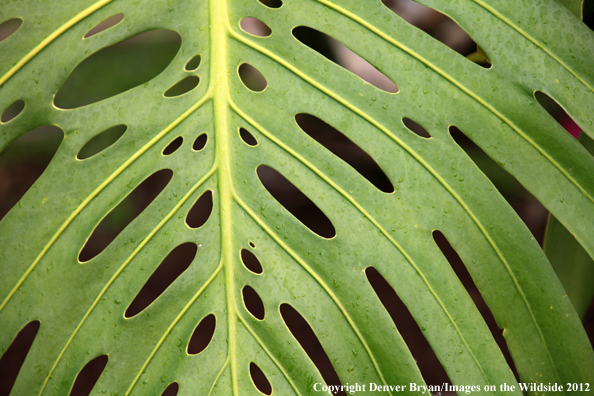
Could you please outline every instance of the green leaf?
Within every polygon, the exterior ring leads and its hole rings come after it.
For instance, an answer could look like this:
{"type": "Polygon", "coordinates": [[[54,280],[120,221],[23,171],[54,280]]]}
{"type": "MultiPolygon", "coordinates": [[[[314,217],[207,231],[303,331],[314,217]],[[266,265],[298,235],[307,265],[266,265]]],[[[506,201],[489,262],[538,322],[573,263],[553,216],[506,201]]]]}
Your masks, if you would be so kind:
{"type": "Polygon", "coordinates": [[[582,20],[582,13],[584,5],[584,0],[557,0],[561,4],[564,6],[579,19],[582,20]]]}
{"type": "MultiPolygon", "coordinates": [[[[284,1],[278,8],[253,0],[57,1],[43,3],[26,0],[2,4],[0,21],[22,18],[21,28],[0,43],[0,112],[20,99],[26,104],[19,114],[0,125],[0,150],[39,125],[57,125],[65,137],[46,171],[0,223],[0,352],[4,353],[26,323],[40,321],[39,330],[13,388],[13,394],[67,395],[82,367],[100,355],[109,358],[92,394],[159,395],[170,383],[178,382],[181,394],[259,394],[249,374],[253,363],[266,375],[275,395],[316,394],[313,386],[325,379],[285,324],[282,307],[293,307],[310,325],[343,384],[406,385],[424,380],[405,342],[368,281],[365,269],[373,266],[394,289],[412,315],[454,384],[480,386],[485,394],[521,394],[520,390],[501,391],[500,384],[518,385],[485,321],[432,237],[434,229],[442,232],[462,259],[503,333],[522,382],[567,384],[594,382],[594,353],[578,317],[540,246],[494,186],[450,136],[449,125],[456,126],[541,201],[592,257],[594,253],[594,158],[538,104],[533,92],[540,89],[561,104],[587,135],[594,138],[594,73],[592,69],[594,34],[555,0],[499,0],[419,1],[454,19],[483,50],[493,66],[485,70],[396,16],[379,1],[331,0],[284,1]],[[79,106],[58,107],[53,98],[91,54],[153,30],[175,31],[181,38],[181,45],[164,71],[144,82],[139,79],[109,98],[101,94],[79,106]],[[399,86],[398,94],[377,89],[293,37],[292,28],[304,25],[337,39],[399,86]],[[304,132],[294,117],[305,112],[339,131],[372,158],[395,189],[384,193],[357,169],[304,132]],[[152,304],[129,318],[125,312],[150,277],[175,248],[187,243],[197,248],[190,264],[152,304]],[[336,236],[321,237],[282,204],[282,194],[273,186],[295,186],[329,221],[336,236]],[[126,197],[146,196],[138,186],[164,168],[174,175],[142,213],[111,219],[126,197]],[[119,124],[128,128],[114,143],[84,161],[76,158],[81,149],[96,136],[119,124]],[[217,320],[209,346],[195,355],[186,348],[196,327],[212,314],[217,320]],[[128,224],[103,251],[81,256],[82,247],[114,224],[128,224]],[[241,30],[242,18],[258,18],[272,33],[262,38],[241,30]],[[111,28],[84,38],[95,25],[120,12],[126,17],[111,28]],[[212,210],[206,221],[187,221],[212,193],[212,210]],[[251,272],[242,261],[243,249],[257,257],[263,273],[251,272]],[[432,137],[422,138],[404,125],[403,117],[422,125],[432,137]],[[243,296],[256,293],[264,311],[246,307],[243,296]],[[238,71],[245,63],[258,72],[242,78],[238,71]],[[184,141],[176,151],[172,146],[178,137],[184,141]]],[[[113,72],[128,77],[126,67],[140,68],[131,58],[113,72]]]]}

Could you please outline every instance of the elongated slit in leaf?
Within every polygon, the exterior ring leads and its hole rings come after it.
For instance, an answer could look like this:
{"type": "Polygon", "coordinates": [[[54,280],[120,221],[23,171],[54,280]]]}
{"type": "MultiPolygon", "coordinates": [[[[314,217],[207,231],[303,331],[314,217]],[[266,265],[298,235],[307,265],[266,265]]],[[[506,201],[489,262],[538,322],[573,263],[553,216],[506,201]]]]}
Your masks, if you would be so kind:
{"type": "MultiPolygon", "coordinates": [[[[478,46],[460,25],[451,18],[437,10],[423,5],[417,2],[393,0],[381,0],[384,5],[407,22],[424,31],[434,38],[465,57],[477,51],[478,46]]],[[[492,65],[482,62],[477,64],[485,68],[488,68],[492,65]]]]}
{"type": "MultiPolygon", "coordinates": [[[[316,335],[310,325],[297,310],[287,303],[283,303],[280,307],[281,316],[287,327],[309,357],[316,367],[327,385],[341,386],[342,384],[329,358],[316,335]]],[[[346,396],[346,392],[342,389],[334,395],[346,396]]]]}
{"type": "Polygon", "coordinates": [[[23,19],[19,18],[13,18],[0,23],[0,43],[12,35],[20,28],[23,23],[23,19]]]}
{"type": "Polygon", "coordinates": [[[161,395],[162,396],[175,396],[178,394],[179,390],[179,386],[177,382],[170,383],[161,395]]]}
{"type": "Polygon", "coordinates": [[[107,214],[95,228],[81,250],[78,258],[81,263],[88,261],[101,253],[124,229],[131,222],[152,202],[167,185],[173,176],[173,172],[169,169],[162,169],[152,174],[141,183],[130,193],[114,208],[107,214]]]}
{"type": "Polygon", "coordinates": [[[111,28],[121,22],[124,18],[124,13],[119,13],[109,17],[98,24],[91,29],[84,35],[84,39],[91,37],[101,32],[111,28]]]}
{"type": "Polygon", "coordinates": [[[581,134],[581,129],[562,107],[555,100],[545,93],[541,91],[535,91],[534,96],[537,101],[564,129],[577,139],[581,134]]]}
{"type": "Polygon", "coordinates": [[[260,165],[257,169],[257,174],[261,182],[268,191],[277,201],[311,231],[324,238],[333,238],[336,234],[334,226],[325,214],[304,194],[297,188],[292,183],[276,170],[266,165],[260,165]]]}
{"type": "Polygon", "coordinates": [[[164,94],[165,97],[175,97],[180,96],[192,90],[198,86],[200,79],[198,76],[188,76],[183,79],[168,89],[164,94]]]}
{"type": "Polygon", "coordinates": [[[205,350],[210,343],[214,335],[216,328],[216,318],[214,314],[210,314],[202,319],[198,325],[195,329],[190,338],[187,349],[187,353],[191,355],[195,355],[205,350]]]}
{"type": "Polygon", "coordinates": [[[476,286],[468,270],[458,254],[441,231],[435,230],[432,235],[435,242],[463,285],[477,307],[504,356],[507,362],[515,376],[517,381],[521,381],[508,348],[502,331],[497,324],[495,319],[490,309],[485,302],[480,292],[476,286]]]}
{"type": "Polygon", "coordinates": [[[22,328],[16,336],[6,351],[5,351],[0,359],[0,395],[5,396],[9,396],[21,368],[35,339],[40,326],[40,321],[31,321],[22,328]]]}
{"type": "Polygon", "coordinates": [[[72,109],[98,102],[117,95],[152,80],[166,68],[176,55],[181,45],[181,36],[176,32],[169,30],[152,30],[139,34],[114,45],[102,49],[89,56],[77,65],[56,93],[54,100],[55,106],[62,109],[72,109]]]}
{"type": "Polygon", "coordinates": [[[256,319],[261,320],[265,319],[265,309],[262,300],[256,291],[250,286],[247,285],[242,288],[242,293],[244,304],[246,308],[256,319]]]}
{"type": "Polygon", "coordinates": [[[377,188],[381,191],[387,193],[394,192],[394,187],[384,172],[374,159],[366,152],[342,133],[322,120],[312,115],[304,113],[295,114],[295,119],[300,128],[311,137],[326,148],[351,166],[377,188]]]}
{"type": "Polygon", "coordinates": [[[183,143],[183,137],[179,136],[178,136],[166,146],[162,153],[165,157],[172,154],[180,148],[183,143]]]}
{"type": "Polygon", "coordinates": [[[239,129],[241,139],[248,145],[251,146],[256,146],[258,143],[254,136],[244,128],[240,128],[240,131],[239,129]]]}
{"type": "Polygon", "coordinates": [[[210,216],[212,212],[213,206],[212,191],[210,190],[205,191],[194,204],[188,213],[186,217],[186,224],[191,228],[195,229],[200,227],[206,223],[210,216]]]}
{"type": "Polygon", "coordinates": [[[0,117],[0,123],[5,124],[17,117],[21,113],[25,107],[25,102],[22,100],[17,100],[7,107],[0,117]]]}
{"type": "Polygon", "coordinates": [[[2,188],[0,188],[0,221],[26,193],[41,176],[55,155],[64,137],[63,131],[56,126],[50,125],[37,128],[26,133],[15,140],[0,153],[0,172],[2,180],[2,188]]]}
{"type": "Polygon", "coordinates": [[[368,83],[383,91],[390,93],[397,93],[399,89],[395,83],[387,76],[374,66],[358,55],[339,41],[332,37],[324,33],[306,26],[299,26],[292,30],[293,36],[303,44],[309,47],[324,56],[327,56],[309,43],[308,37],[312,35],[321,36],[328,42],[329,42],[336,59],[327,58],[350,72],[356,75],[368,83]]]}
{"type": "Polygon", "coordinates": [[[199,55],[195,55],[197,56],[192,57],[186,64],[184,68],[187,71],[194,71],[200,66],[201,62],[201,56],[199,55]]]}
{"type": "Polygon", "coordinates": [[[108,362],[108,355],[102,355],[87,363],[78,374],[70,391],[69,396],[88,396],[99,379],[105,368],[108,362]]]}
{"type": "Polygon", "coordinates": [[[179,386],[177,382],[170,383],[161,395],[162,396],[175,396],[178,394],[179,390],[179,386]]]}
{"type": "Polygon", "coordinates": [[[283,4],[282,0],[259,0],[260,2],[261,3],[268,7],[273,8],[280,8],[283,4]]]}
{"type": "Polygon", "coordinates": [[[417,135],[423,138],[431,138],[431,135],[422,126],[411,119],[406,117],[405,116],[402,120],[403,124],[411,131],[417,135]]]}
{"type": "Polygon", "coordinates": [[[401,300],[395,290],[379,272],[375,267],[368,267],[365,271],[368,280],[374,291],[382,304],[390,316],[416,362],[426,383],[429,384],[441,384],[446,383],[451,384],[451,381],[417,323],[406,306],[401,300]]]}
{"type": "Polygon", "coordinates": [[[241,259],[246,268],[252,272],[256,274],[261,274],[263,271],[262,267],[259,261],[255,255],[251,252],[246,249],[241,249],[241,259]]]}
{"type": "Polygon", "coordinates": [[[125,313],[125,318],[132,318],[145,309],[157,299],[191,264],[195,257],[198,249],[195,243],[191,242],[187,242],[178,246],[171,251],[149,278],[130,304],[125,313]]]}
{"type": "Polygon", "coordinates": [[[205,147],[208,140],[208,137],[206,133],[203,133],[197,137],[194,142],[191,148],[195,151],[199,151],[203,149],[205,147]]]}
{"type": "Polygon", "coordinates": [[[83,160],[91,157],[103,151],[112,145],[127,131],[127,125],[120,124],[109,128],[106,130],[100,133],[88,141],[80,150],[76,157],[80,160],[83,160]]]}
{"type": "Polygon", "coordinates": [[[240,22],[240,26],[242,30],[252,35],[260,37],[266,37],[271,35],[272,31],[269,26],[260,20],[254,17],[244,17],[240,22]]]}
{"type": "Polygon", "coordinates": [[[249,368],[249,373],[254,385],[260,392],[266,395],[272,395],[272,387],[268,379],[262,370],[253,362],[251,362],[249,368]]]}
{"type": "Polygon", "coordinates": [[[238,74],[241,80],[246,87],[252,91],[256,92],[260,92],[264,90],[267,86],[267,81],[263,74],[253,66],[247,63],[244,63],[239,66],[238,70],[238,74]]]}

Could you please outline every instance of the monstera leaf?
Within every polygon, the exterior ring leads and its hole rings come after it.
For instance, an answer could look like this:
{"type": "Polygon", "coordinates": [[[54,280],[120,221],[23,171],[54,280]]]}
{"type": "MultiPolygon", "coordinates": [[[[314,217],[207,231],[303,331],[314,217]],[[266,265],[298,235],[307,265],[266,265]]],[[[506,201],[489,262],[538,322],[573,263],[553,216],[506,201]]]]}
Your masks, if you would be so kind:
{"type": "Polygon", "coordinates": [[[315,394],[326,381],[290,328],[288,316],[301,318],[320,343],[341,383],[382,387],[372,394],[400,394],[388,386],[406,385],[405,394],[422,394],[408,384],[424,384],[420,370],[369,280],[372,272],[384,278],[410,311],[454,385],[480,386],[480,394],[521,394],[513,374],[485,321],[432,236],[439,230],[458,253],[501,329],[522,383],[582,384],[594,381],[594,354],[580,321],[541,248],[521,220],[449,133],[454,125],[525,186],[568,230],[590,256],[594,256],[594,160],[580,142],[569,135],[534,98],[537,90],[557,101],[589,137],[594,137],[593,33],[563,6],[552,0],[424,0],[420,2],[451,17],[474,39],[493,66],[485,68],[461,56],[397,16],[378,0],[195,0],[91,0],[43,2],[25,0],[2,3],[0,17],[19,28],[0,43],[0,149],[4,149],[20,136],[47,124],[64,137],[45,173],[0,222],[0,350],[3,354],[26,325],[34,322],[39,328],[12,390],[13,395],[68,395],[83,367],[100,357],[105,365],[92,394],[159,395],[174,382],[181,395],[315,394]],[[92,57],[125,50],[128,40],[141,41],[156,31],[171,38],[158,71],[150,76],[139,66],[130,72],[125,62],[113,66],[128,86],[118,92],[108,84],[90,85],[105,69],[86,67],[92,57]],[[303,34],[314,31],[333,37],[368,62],[399,88],[382,88],[366,82],[307,45],[303,34]],[[138,297],[182,249],[186,268],[147,308],[138,297]],[[310,131],[312,122],[341,135],[371,166],[365,171],[310,131]],[[125,221],[117,213],[133,194],[150,203],[142,213],[125,221]],[[300,214],[286,204],[286,197],[298,197],[311,208],[300,214]],[[119,223],[123,231],[112,240],[102,232],[106,222],[119,223]],[[261,34],[247,33],[244,18],[258,19],[261,34]],[[99,154],[86,146],[95,138],[107,140],[99,154]],[[106,30],[93,27],[109,18],[115,25],[106,30]],[[84,94],[83,102],[71,101],[68,91],[84,94]],[[421,125],[430,136],[418,136],[412,126],[421,125]]]}

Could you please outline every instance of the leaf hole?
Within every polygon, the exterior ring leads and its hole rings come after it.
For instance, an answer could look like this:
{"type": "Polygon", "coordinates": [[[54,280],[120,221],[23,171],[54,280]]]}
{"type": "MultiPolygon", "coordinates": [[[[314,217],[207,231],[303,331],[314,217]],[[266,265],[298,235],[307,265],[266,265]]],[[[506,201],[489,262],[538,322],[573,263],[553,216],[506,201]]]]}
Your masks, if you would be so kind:
{"type": "Polygon", "coordinates": [[[260,320],[264,320],[265,316],[265,310],[264,305],[260,297],[256,291],[250,286],[247,285],[242,289],[243,301],[246,308],[256,319],[260,320]]]}
{"type": "Polygon", "coordinates": [[[103,218],[93,231],[81,250],[78,258],[81,263],[87,262],[101,253],[124,229],[129,224],[152,202],[167,185],[173,176],[173,172],[168,169],[162,169],[152,174],[141,183],[130,193],[114,208],[103,218]]]}
{"type": "Polygon", "coordinates": [[[70,391],[69,396],[89,396],[93,388],[99,379],[105,368],[108,362],[108,355],[102,355],[87,363],[78,374],[70,391]]]}
{"type": "Polygon", "coordinates": [[[287,210],[304,225],[317,235],[327,239],[333,238],[336,234],[335,228],[328,217],[304,194],[279,172],[269,166],[261,165],[257,169],[257,175],[263,185],[270,194],[287,210]]]}
{"type": "Polygon", "coordinates": [[[244,128],[240,128],[239,130],[241,139],[248,145],[251,146],[255,146],[259,143],[258,142],[252,134],[245,129],[244,128]]]}
{"type": "Polygon", "coordinates": [[[0,153],[0,178],[2,182],[2,188],[0,188],[0,221],[25,194],[41,176],[55,155],[64,137],[63,131],[58,126],[48,125],[34,129],[17,138],[0,153]]]}
{"type": "MultiPolygon", "coordinates": [[[[302,317],[300,313],[289,304],[283,303],[280,307],[281,316],[287,327],[309,357],[316,367],[327,385],[330,386],[339,387],[343,386],[329,358],[316,335],[306,320],[302,317]]],[[[340,389],[335,395],[346,396],[346,392],[341,387],[340,389]]]]}
{"type": "Polygon", "coordinates": [[[394,192],[394,187],[386,175],[374,159],[366,152],[342,133],[322,120],[312,115],[304,113],[295,114],[295,119],[299,127],[306,133],[315,140],[352,167],[382,192],[389,193],[394,192]]]}
{"type": "Polygon", "coordinates": [[[106,130],[100,133],[88,141],[80,150],[77,155],[78,160],[83,160],[91,157],[103,151],[112,145],[124,134],[127,129],[126,125],[121,124],[109,128],[106,130]]]}
{"type": "Polygon", "coordinates": [[[195,151],[199,151],[203,149],[206,145],[208,138],[207,133],[203,133],[197,137],[194,142],[191,148],[195,151]]]}
{"type": "Polygon", "coordinates": [[[177,382],[170,383],[161,395],[162,396],[175,396],[178,394],[179,390],[179,386],[177,382]]]}
{"type": "Polygon", "coordinates": [[[383,306],[389,314],[416,362],[426,383],[431,384],[452,383],[426,338],[408,309],[398,296],[396,292],[383,276],[373,267],[368,267],[365,271],[368,280],[383,306]]]}
{"type": "Polygon", "coordinates": [[[178,150],[181,146],[183,143],[183,136],[179,136],[176,138],[165,147],[162,153],[162,155],[167,156],[172,154],[178,150]]]}
{"type": "Polygon", "coordinates": [[[398,87],[393,81],[374,66],[358,55],[339,41],[324,33],[306,26],[299,26],[292,29],[293,36],[302,43],[324,56],[328,59],[352,73],[356,75],[368,83],[383,91],[390,93],[398,93],[398,87]],[[321,52],[319,46],[312,46],[311,41],[312,37],[320,37],[324,38],[325,42],[332,48],[333,57],[328,57],[327,53],[321,52]]]}
{"type": "Polygon", "coordinates": [[[256,92],[260,92],[264,90],[267,86],[267,82],[264,76],[256,68],[251,65],[247,63],[240,64],[238,71],[239,77],[245,86],[252,91],[256,92]]]}
{"type": "Polygon", "coordinates": [[[200,227],[206,223],[210,216],[212,212],[213,207],[212,190],[207,190],[202,194],[194,204],[188,213],[185,220],[187,225],[191,228],[195,229],[200,227]]]}
{"type": "Polygon", "coordinates": [[[199,55],[195,55],[197,56],[192,57],[186,64],[184,68],[187,71],[194,71],[200,66],[201,62],[201,56],[199,55]]]}
{"type": "Polygon", "coordinates": [[[194,242],[187,242],[178,246],[171,251],[149,278],[125,311],[125,318],[132,318],[144,310],[166,291],[181,274],[186,271],[196,256],[198,248],[194,242]]]}
{"type": "Polygon", "coordinates": [[[271,35],[272,31],[269,26],[260,20],[256,18],[252,17],[245,17],[240,21],[240,25],[241,29],[250,34],[255,36],[262,37],[267,37],[271,35]]]}
{"type": "Polygon", "coordinates": [[[77,65],[56,93],[54,100],[55,106],[62,109],[72,109],[98,102],[117,95],[150,81],[162,72],[170,63],[177,53],[181,45],[181,36],[176,32],[169,30],[153,30],[141,33],[114,45],[102,49],[90,55],[77,65]]]}
{"type": "Polygon", "coordinates": [[[402,120],[404,125],[411,131],[417,135],[423,138],[431,138],[431,135],[419,124],[409,118],[405,117],[402,120]]]}
{"type": "Polygon", "coordinates": [[[253,253],[245,249],[241,249],[241,259],[246,268],[252,272],[256,274],[261,274],[263,271],[262,267],[258,259],[253,253]]]}
{"type": "Polygon", "coordinates": [[[542,91],[535,91],[534,96],[538,102],[560,125],[575,138],[579,138],[581,133],[581,129],[575,122],[559,104],[553,99],[542,91]]]}
{"type": "Polygon", "coordinates": [[[434,241],[458,277],[475,304],[489,328],[494,338],[503,354],[517,381],[520,381],[518,373],[506,343],[502,330],[498,326],[492,313],[475,284],[468,270],[456,251],[451,245],[443,233],[436,229],[432,234],[434,241]]]}
{"type": "Polygon", "coordinates": [[[187,347],[187,353],[191,355],[195,355],[205,350],[210,343],[214,335],[216,327],[216,318],[214,314],[210,314],[202,319],[198,325],[193,332],[187,347]]]}
{"type": "Polygon", "coordinates": [[[270,8],[280,8],[283,4],[282,0],[259,0],[262,4],[270,8]]]}
{"type": "Polygon", "coordinates": [[[477,50],[477,45],[472,39],[453,19],[438,11],[410,0],[382,0],[382,3],[399,16],[405,21],[420,29],[458,53],[466,57],[477,50]]]}
{"type": "Polygon", "coordinates": [[[109,17],[101,22],[95,26],[84,35],[84,39],[91,37],[116,25],[121,22],[124,18],[124,13],[119,13],[109,17]]]}
{"type": "Polygon", "coordinates": [[[249,244],[250,247],[254,249],[256,248],[255,244],[254,243],[250,241],[249,244]]]}
{"type": "Polygon", "coordinates": [[[0,118],[0,123],[5,124],[17,117],[21,113],[25,107],[25,102],[22,100],[17,100],[5,109],[0,118]]]}
{"type": "Polygon", "coordinates": [[[0,43],[12,35],[20,28],[24,21],[20,18],[12,18],[0,24],[0,43]]]}
{"type": "Polygon", "coordinates": [[[40,321],[32,321],[27,324],[21,329],[0,359],[0,395],[7,396],[10,394],[20,370],[37,335],[40,325],[40,321]]]}
{"type": "Polygon", "coordinates": [[[200,80],[198,76],[188,76],[183,79],[177,83],[167,90],[164,94],[165,97],[174,97],[179,96],[191,91],[198,86],[200,80]]]}
{"type": "Polygon", "coordinates": [[[256,388],[262,393],[266,395],[272,395],[272,387],[269,381],[263,371],[253,362],[251,362],[249,368],[250,376],[256,388]]]}

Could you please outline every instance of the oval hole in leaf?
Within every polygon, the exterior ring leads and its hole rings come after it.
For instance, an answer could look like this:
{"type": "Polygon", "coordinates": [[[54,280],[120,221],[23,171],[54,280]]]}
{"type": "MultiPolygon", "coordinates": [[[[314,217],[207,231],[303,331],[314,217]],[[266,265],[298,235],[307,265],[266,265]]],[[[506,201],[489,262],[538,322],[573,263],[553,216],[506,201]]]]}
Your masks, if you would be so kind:
{"type": "Polygon", "coordinates": [[[258,143],[254,136],[244,128],[240,128],[240,131],[239,129],[241,139],[248,145],[251,146],[256,146],[258,143]]]}
{"type": "Polygon", "coordinates": [[[201,62],[201,57],[200,55],[196,55],[189,60],[184,67],[186,71],[192,71],[196,70],[199,66],[201,62]]]}
{"type": "Polygon", "coordinates": [[[203,133],[196,138],[191,148],[195,151],[199,151],[203,149],[206,145],[208,138],[207,134],[203,133]]]}
{"type": "Polygon", "coordinates": [[[186,224],[191,228],[195,229],[200,227],[206,223],[212,212],[213,205],[212,192],[211,190],[205,191],[194,204],[188,213],[186,217],[186,224]]]}
{"type": "Polygon", "coordinates": [[[0,24],[0,42],[6,39],[16,32],[21,26],[23,22],[23,20],[19,18],[12,18],[0,24]]]}
{"type": "Polygon", "coordinates": [[[282,0],[259,0],[260,2],[261,3],[268,7],[273,8],[278,8],[282,6],[283,4],[282,0]]]}
{"type": "Polygon", "coordinates": [[[176,138],[166,146],[162,153],[165,157],[172,154],[180,148],[183,142],[183,137],[179,136],[176,138]]]}
{"type": "Polygon", "coordinates": [[[295,119],[300,128],[320,144],[347,163],[381,191],[386,193],[390,193],[394,191],[394,187],[381,168],[371,156],[339,131],[320,119],[312,115],[304,113],[295,114],[295,119]]]}
{"type": "Polygon", "coordinates": [[[38,332],[40,325],[40,321],[32,321],[23,327],[16,336],[13,341],[0,359],[0,395],[9,396],[21,368],[38,332]]]}
{"type": "Polygon", "coordinates": [[[241,249],[241,259],[246,268],[252,272],[256,274],[261,274],[263,271],[262,267],[259,261],[255,255],[246,249],[241,249]]]}
{"type": "Polygon", "coordinates": [[[175,396],[177,395],[179,390],[179,386],[177,382],[173,382],[165,389],[161,395],[162,396],[175,396]]]}
{"type": "Polygon", "coordinates": [[[249,245],[251,248],[255,248],[256,247],[254,243],[250,241],[249,244],[249,245]]]}
{"type": "Polygon", "coordinates": [[[324,238],[333,238],[336,234],[335,228],[328,217],[304,194],[279,172],[269,166],[261,165],[257,169],[257,175],[264,186],[273,197],[286,209],[311,231],[324,238]]]}
{"type": "Polygon", "coordinates": [[[382,3],[404,20],[409,23],[424,31],[431,36],[462,55],[467,56],[477,50],[477,45],[467,33],[452,19],[441,12],[415,2],[403,2],[396,0],[382,0],[382,3]]]}
{"type": "Polygon", "coordinates": [[[262,393],[266,395],[272,395],[272,387],[269,381],[266,376],[263,372],[255,363],[251,362],[249,368],[250,376],[256,388],[262,393]]]}
{"type": "Polygon", "coordinates": [[[431,138],[431,135],[419,124],[409,118],[405,117],[402,120],[404,125],[411,131],[417,135],[423,138],[431,138]]]}
{"type": "Polygon", "coordinates": [[[77,65],[55,95],[54,104],[60,109],[72,109],[101,101],[129,90],[151,80],[162,72],[176,55],[181,45],[181,38],[178,33],[170,30],[151,30],[95,52],[77,65]]]}
{"type": "Polygon", "coordinates": [[[260,297],[256,291],[250,286],[246,285],[242,290],[244,304],[246,308],[256,319],[261,320],[265,319],[265,310],[264,305],[260,297]]]}
{"type": "Polygon", "coordinates": [[[25,102],[22,100],[17,100],[5,109],[0,118],[0,122],[3,124],[7,123],[16,117],[22,112],[25,107],[25,102]]]}
{"type": "Polygon", "coordinates": [[[194,89],[199,84],[200,80],[198,76],[188,76],[177,83],[166,91],[164,95],[166,97],[174,97],[182,95],[194,89]]]}
{"type": "Polygon", "coordinates": [[[306,26],[298,26],[293,29],[292,33],[295,38],[305,45],[311,48],[333,62],[349,71],[379,89],[389,93],[398,93],[398,86],[388,77],[375,67],[347,47],[339,41],[324,33],[306,26]],[[329,57],[316,46],[311,46],[311,37],[323,37],[332,49],[333,57],[329,57]]]}
{"type": "Polygon", "coordinates": [[[173,172],[168,169],[162,169],[152,174],[141,183],[101,220],[85,243],[79,254],[78,258],[80,262],[86,262],[100,254],[125,228],[129,224],[152,202],[167,185],[173,176],[173,172]]]}
{"type": "Polygon", "coordinates": [[[365,269],[366,276],[369,282],[380,301],[392,319],[398,331],[401,335],[416,362],[427,384],[447,383],[452,384],[448,376],[427,340],[408,309],[401,300],[394,289],[378,271],[373,267],[369,267],[365,269]]]}
{"type": "Polygon", "coordinates": [[[264,90],[267,86],[267,82],[264,76],[254,67],[247,63],[243,63],[238,69],[238,73],[241,80],[247,88],[251,90],[256,92],[260,92],[264,90]]]}
{"type": "Polygon", "coordinates": [[[553,99],[542,91],[535,91],[534,94],[535,97],[539,103],[558,123],[574,137],[577,139],[581,133],[581,129],[560,105],[553,99]]]}
{"type": "MultiPolygon", "coordinates": [[[[280,307],[280,312],[284,322],[292,334],[312,361],[328,386],[342,386],[341,382],[329,358],[314,332],[306,320],[289,304],[283,303],[280,307]]],[[[342,389],[334,395],[346,396],[346,393],[342,389]]]]}
{"type": "Polygon", "coordinates": [[[240,21],[240,25],[241,29],[250,34],[255,36],[262,37],[267,37],[271,35],[273,31],[265,23],[258,19],[253,17],[245,17],[240,21]]]}
{"type": "Polygon", "coordinates": [[[124,13],[119,13],[109,17],[98,24],[86,33],[83,38],[88,38],[108,29],[116,25],[124,19],[124,13]]]}
{"type": "Polygon", "coordinates": [[[3,186],[0,190],[0,221],[25,194],[46,169],[57,151],[64,137],[63,131],[56,126],[50,125],[40,127],[26,133],[15,140],[0,153],[0,172],[3,186]]]}
{"type": "Polygon", "coordinates": [[[78,374],[71,390],[68,396],[88,396],[99,379],[108,362],[108,355],[102,355],[87,363],[78,374]]]}
{"type": "Polygon", "coordinates": [[[138,293],[127,309],[124,316],[127,318],[132,318],[152,304],[190,265],[193,261],[197,253],[197,245],[191,241],[178,246],[171,251],[152,274],[138,293]]]}
{"type": "Polygon", "coordinates": [[[498,326],[492,313],[475,284],[467,268],[458,254],[441,231],[435,229],[432,233],[434,241],[458,277],[480,312],[489,328],[493,336],[504,356],[508,365],[511,369],[515,376],[517,381],[520,381],[518,373],[510,353],[502,331],[498,326]]]}
{"type": "Polygon", "coordinates": [[[83,146],[77,155],[78,160],[83,160],[91,157],[101,152],[113,144],[124,134],[127,129],[126,125],[121,124],[109,128],[94,137],[83,146]]]}
{"type": "Polygon", "coordinates": [[[216,318],[214,314],[210,314],[202,319],[198,325],[195,329],[189,341],[187,349],[187,353],[191,355],[195,355],[205,350],[210,343],[214,335],[216,327],[216,318]]]}

